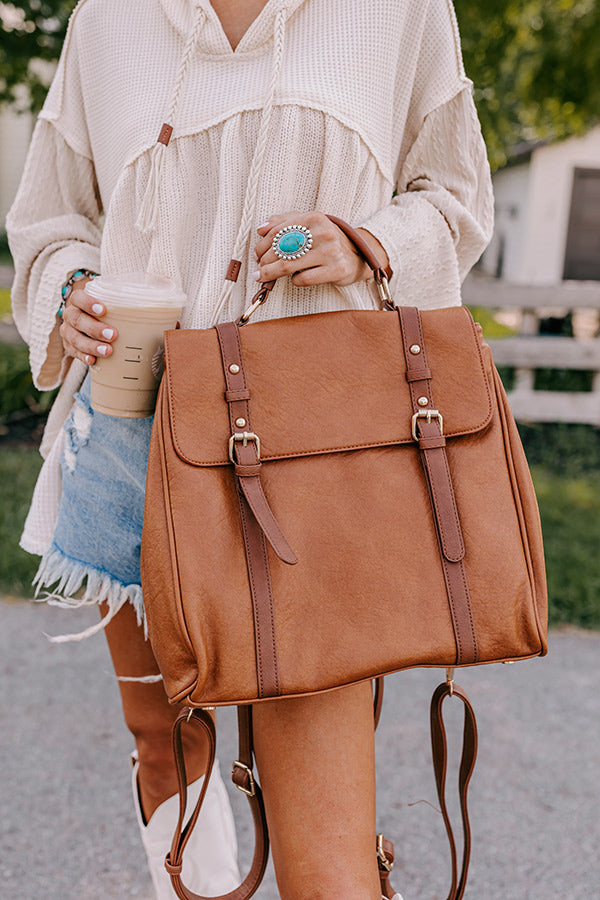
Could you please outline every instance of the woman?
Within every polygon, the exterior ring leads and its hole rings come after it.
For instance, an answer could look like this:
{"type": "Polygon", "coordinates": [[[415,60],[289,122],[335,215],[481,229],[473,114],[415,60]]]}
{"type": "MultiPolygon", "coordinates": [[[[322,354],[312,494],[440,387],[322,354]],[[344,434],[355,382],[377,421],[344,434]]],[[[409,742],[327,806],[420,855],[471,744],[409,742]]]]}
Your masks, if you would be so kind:
{"type": "MultiPolygon", "coordinates": [[[[36,581],[58,604],[99,603],[104,619],[83,635],[104,628],[121,688],[125,720],[137,743],[134,798],[159,898],[175,896],[160,869],[173,819],[172,802],[176,787],[170,747],[170,727],[177,711],[168,705],[152,651],[144,637],[139,558],[144,473],[151,420],[112,419],[90,411],[86,368],[110,354],[119,334],[102,322],[105,309],[81,290],[91,273],[115,274],[147,270],[172,277],[188,294],[182,327],[206,327],[239,315],[259,282],[279,278],[272,296],[255,317],[275,317],[376,304],[368,270],[343,234],[324,215],[331,212],[354,224],[392,272],[395,302],[424,308],[460,304],[460,283],[490,239],[493,214],[489,170],[468,80],[464,73],[451,0],[155,0],[126,5],[119,0],[82,0],[73,14],[59,67],[35,132],[23,180],[7,224],[17,272],[13,292],[15,319],[30,348],[36,386],[47,390],[63,382],[41,448],[47,454],[22,541],[26,549],[44,555],[36,581]],[[270,246],[279,228],[304,224],[314,235],[311,252],[298,260],[280,260],[270,246]],[[223,280],[231,258],[242,262],[237,282],[223,280]],[[64,285],[69,295],[59,318],[56,314],[64,285]]],[[[266,801],[278,885],[282,898],[381,898],[375,855],[375,784],[370,686],[364,684],[316,697],[258,705],[253,716],[257,761],[266,801]]],[[[195,891],[232,889],[236,860],[222,852],[198,862],[189,885],[195,891]]],[[[219,787],[207,831],[228,834],[227,813],[219,787]]],[[[188,751],[193,777],[202,777],[206,748],[198,737],[188,751]]]]}

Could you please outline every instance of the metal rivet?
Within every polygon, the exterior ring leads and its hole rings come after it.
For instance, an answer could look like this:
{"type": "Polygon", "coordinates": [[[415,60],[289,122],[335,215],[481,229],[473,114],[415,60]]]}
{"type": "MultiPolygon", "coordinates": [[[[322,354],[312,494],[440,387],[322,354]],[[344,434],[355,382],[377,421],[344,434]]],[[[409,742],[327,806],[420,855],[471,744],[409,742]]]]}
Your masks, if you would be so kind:
{"type": "Polygon", "coordinates": [[[417,344],[413,344],[410,348],[410,353],[414,355],[418,355],[421,351],[421,347],[417,344]]]}
{"type": "Polygon", "coordinates": [[[241,417],[237,419],[235,423],[237,427],[241,428],[245,427],[247,423],[246,422],[245,418],[241,417]]]}
{"type": "Polygon", "coordinates": [[[234,374],[238,374],[240,371],[240,367],[236,364],[230,364],[229,369],[230,373],[234,374]]]}
{"type": "Polygon", "coordinates": [[[429,402],[427,396],[423,396],[418,398],[418,404],[422,407],[423,407],[427,406],[429,402]]]}

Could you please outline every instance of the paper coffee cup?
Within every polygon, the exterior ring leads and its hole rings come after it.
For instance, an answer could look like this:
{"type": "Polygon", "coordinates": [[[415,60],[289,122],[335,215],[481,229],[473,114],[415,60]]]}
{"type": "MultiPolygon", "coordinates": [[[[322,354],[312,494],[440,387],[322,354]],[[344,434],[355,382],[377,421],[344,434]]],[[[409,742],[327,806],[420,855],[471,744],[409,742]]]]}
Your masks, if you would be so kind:
{"type": "Polygon", "coordinates": [[[169,278],[142,273],[113,276],[101,276],[87,282],[85,292],[106,306],[106,314],[102,319],[103,324],[117,329],[118,336],[111,345],[114,352],[107,358],[98,357],[96,363],[90,367],[91,381],[91,405],[94,410],[116,417],[142,418],[153,415],[158,387],[162,372],[162,354],[164,343],[164,331],[175,327],[185,302],[185,295],[169,278]]]}

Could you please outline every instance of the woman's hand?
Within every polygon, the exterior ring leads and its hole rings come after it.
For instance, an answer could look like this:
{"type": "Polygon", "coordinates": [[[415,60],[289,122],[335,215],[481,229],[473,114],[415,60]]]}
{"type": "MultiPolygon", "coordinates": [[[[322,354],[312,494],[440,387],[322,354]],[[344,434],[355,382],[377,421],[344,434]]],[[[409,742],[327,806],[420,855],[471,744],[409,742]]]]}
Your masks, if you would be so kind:
{"type": "MultiPolygon", "coordinates": [[[[271,216],[268,222],[256,229],[261,238],[255,248],[258,266],[255,277],[258,282],[263,283],[291,274],[293,284],[297,286],[307,286],[328,283],[348,285],[371,278],[371,270],[346,235],[321,212],[304,213],[294,211],[284,214],[271,216]],[[298,259],[292,260],[279,259],[272,248],[273,239],[281,228],[293,225],[302,225],[310,230],[313,238],[313,245],[309,252],[298,259]]],[[[387,266],[389,262],[386,252],[378,240],[365,229],[357,229],[371,247],[383,266],[387,266]]]]}
{"type": "Polygon", "coordinates": [[[84,285],[91,279],[87,278],[76,282],[63,310],[62,321],[59,331],[66,354],[79,359],[88,365],[94,365],[98,356],[106,358],[113,352],[111,344],[118,335],[117,330],[102,323],[99,319],[107,313],[105,306],[84,292],[84,285]]]}

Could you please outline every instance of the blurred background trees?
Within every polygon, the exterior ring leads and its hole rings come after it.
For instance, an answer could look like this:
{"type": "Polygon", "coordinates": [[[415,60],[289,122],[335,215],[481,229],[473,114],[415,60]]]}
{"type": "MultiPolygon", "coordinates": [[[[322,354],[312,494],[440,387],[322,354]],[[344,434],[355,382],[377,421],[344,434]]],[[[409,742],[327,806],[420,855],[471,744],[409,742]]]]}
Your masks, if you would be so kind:
{"type": "MultiPolygon", "coordinates": [[[[454,0],[460,25],[466,69],[475,86],[475,96],[493,168],[505,164],[509,150],[520,142],[558,138],[583,132],[600,117],[600,3],[595,0],[454,0]]],[[[18,3],[0,3],[0,103],[13,101],[19,85],[27,85],[32,109],[40,109],[47,88],[48,68],[30,61],[37,60],[52,62],[58,58],[73,0],[26,0],[18,3]]]]}
{"type": "Polygon", "coordinates": [[[600,119],[600,3],[594,0],[454,0],[460,25],[466,69],[475,86],[475,96],[492,164],[495,169],[506,162],[508,151],[522,141],[554,139],[582,133],[600,119]]]}
{"type": "Polygon", "coordinates": [[[27,86],[30,108],[37,112],[41,107],[48,87],[48,66],[43,63],[54,63],[58,58],[64,37],[69,16],[76,4],[71,0],[25,0],[25,2],[13,3],[0,2],[0,104],[16,101],[23,106],[23,91],[18,89],[21,84],[27,86]],[[42,60],[41,66],[32,61],[42,60]]]}

